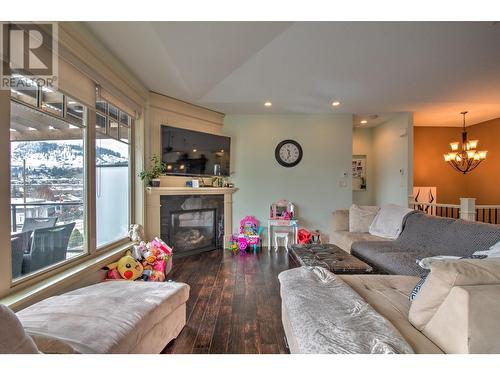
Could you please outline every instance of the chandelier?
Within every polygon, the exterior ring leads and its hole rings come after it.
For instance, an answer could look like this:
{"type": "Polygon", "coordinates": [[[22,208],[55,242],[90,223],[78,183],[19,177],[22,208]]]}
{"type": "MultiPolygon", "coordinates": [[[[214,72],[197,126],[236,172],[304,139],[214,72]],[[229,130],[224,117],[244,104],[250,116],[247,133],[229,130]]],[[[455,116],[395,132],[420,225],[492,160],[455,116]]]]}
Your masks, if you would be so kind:
{"type": "Polygon", "coordinates": [[[444,160],[457,171],[465,174],[475,169],[482,161],[486,159],[487,151],[476,151],[479,140],[468,140],[465,125],[465,116],[469,112],[465,111],[460,113],[463,115],[463,120],[462,143],[456,142],[449,143],[452,151],[444,155],[444,160]]]}

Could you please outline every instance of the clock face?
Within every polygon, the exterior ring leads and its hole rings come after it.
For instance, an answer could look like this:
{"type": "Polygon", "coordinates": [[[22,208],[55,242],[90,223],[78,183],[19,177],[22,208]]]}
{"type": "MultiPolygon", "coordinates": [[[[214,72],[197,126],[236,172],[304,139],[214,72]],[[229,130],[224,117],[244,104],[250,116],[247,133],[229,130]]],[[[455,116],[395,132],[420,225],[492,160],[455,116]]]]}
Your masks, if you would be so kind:
{"type": "Polygon", "coordinates": [[[290,140],[281,141],[277,146],[275,151],[275,155],[276,159],[280,165],[287,167],[292,167],[298,164],[301,160],[303,152],[301,147],[296,141],[290,140]]]}

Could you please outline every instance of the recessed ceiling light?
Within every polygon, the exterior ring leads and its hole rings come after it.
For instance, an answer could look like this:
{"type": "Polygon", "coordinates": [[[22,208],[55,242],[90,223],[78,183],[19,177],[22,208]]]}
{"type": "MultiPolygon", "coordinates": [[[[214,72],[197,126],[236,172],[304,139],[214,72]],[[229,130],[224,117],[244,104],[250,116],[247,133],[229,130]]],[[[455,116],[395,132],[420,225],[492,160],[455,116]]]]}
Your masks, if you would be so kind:
{"type": "Polygon", "coordinates": [[[332,104],[332,106],[339,106],[340,104],[340,102],[338,101],[333,101],[332,104]]]}
{"type": "Polygon", "coordinates": [[[362,120],[361,122],[360,120],[360,124],[367,124],[368,121],[366,120],[362,120]]]}
{"type": "Polygon", "coordinates": [[[267,100],[264,104],[264,106],[269,107],[273,106],[272,105],[272,102],[268,101],[267,100]]]}

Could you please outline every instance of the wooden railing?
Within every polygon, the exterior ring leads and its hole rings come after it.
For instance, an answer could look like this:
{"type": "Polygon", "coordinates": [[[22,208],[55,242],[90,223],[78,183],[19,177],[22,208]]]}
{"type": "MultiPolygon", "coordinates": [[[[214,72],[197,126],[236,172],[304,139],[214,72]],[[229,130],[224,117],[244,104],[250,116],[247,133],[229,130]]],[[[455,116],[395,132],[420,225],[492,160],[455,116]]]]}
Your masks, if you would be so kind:
{"type": "Polygon", "coordinates": [[[430,215],[435,216],[473,221],[477,221],[492,224],[500,225],[500,205],[475,205],[475,198],[460,198],[460,205],[452,204],[428,203],[419,203],[412,201],[409,202],[409,207],[426,213],[430,215]]]}
{"type": "Polygon", "coordinates": [[[476,205],[476,220],[479,221],[492,224],[500,224],[500,205],[476,205]]]}
{"type": "Polygon", "coordinates": [[[421,203],[420,203],[410,202],[410,208],[411,208],[427,213],[428,215],[435,216],[450,218],[454,218],[456,219],[460,218],[460,205],[446,204],[421,203]]]}

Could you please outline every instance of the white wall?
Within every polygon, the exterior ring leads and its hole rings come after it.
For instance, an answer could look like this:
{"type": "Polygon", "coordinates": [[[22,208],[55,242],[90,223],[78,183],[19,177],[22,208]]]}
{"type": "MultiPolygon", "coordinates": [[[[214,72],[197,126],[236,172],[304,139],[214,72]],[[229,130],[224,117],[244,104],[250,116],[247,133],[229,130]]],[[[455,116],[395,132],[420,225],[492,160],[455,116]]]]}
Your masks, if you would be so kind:
{"type": "Polygon", "coordinates": [[[233,225],[236,231],[240,219],[247,215],[254,215],[266,228],[269,215],[269,206],[273,201],[283,198],[291,201],[296,205],[300,226],[310,229],[320,229],[326,240],[331,213],[335,209],[349,207],[352,201],[351,182],[350,173],[346,179],[342,173],[350,172],[352,149],[352,115],[342,115],[227,115],[224,121],[224,133],[232,137],[231,163],[232,179],[239,190],[233,195],[233,225]],[[276,144],[285,139],[294,139],[302,145],[304,155],[301,163],[292,168],[284,168],[277,163],[274,156],[276,144]],[[341,180],[346,187],[340,187],[341,180]]]}
{"type": "Polygon", "coordinates": [[[408,194],[412,186],[412,169],[413,158],[409,156],[412,151],[412,115],[408,113],[396,114],[388,121],[378,126],[372,130],[373,142],[374,170],[375,192],[375,204],[378,205],[393,203],[404,206],[408,206],[408,194]]]}
{"type": "Polygon", "coordinates": [[[360,205],[375,205],[375,188],[374,171],[373,146],[372,128],[354,128],[352,137],[353,145],[353,155],[366,155],[366,190],[362,191],[353,191],[353,203],[360,205]]]}

